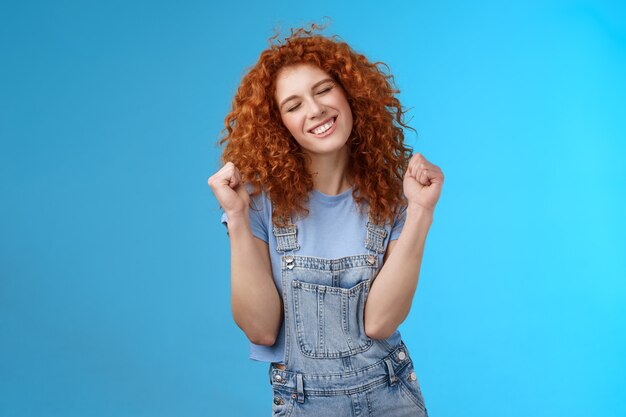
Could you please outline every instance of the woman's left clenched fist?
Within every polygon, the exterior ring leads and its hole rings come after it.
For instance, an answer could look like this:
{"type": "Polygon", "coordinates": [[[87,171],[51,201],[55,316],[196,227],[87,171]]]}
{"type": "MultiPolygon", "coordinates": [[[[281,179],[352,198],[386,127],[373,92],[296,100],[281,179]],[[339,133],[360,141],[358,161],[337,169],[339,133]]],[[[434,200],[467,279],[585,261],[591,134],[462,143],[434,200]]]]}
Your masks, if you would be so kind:
{"type": "Polygon", "coordinates": [[[444,176],[442,170],[437,166],[431,163],[420,153],[416,153],[412,157],[409,162],[408,168],[404,176],[403,185],[404,194],[408,201],[408,206],[416,205],[428,210],[433,211],[439,199],[444,181],[444,176]]]}

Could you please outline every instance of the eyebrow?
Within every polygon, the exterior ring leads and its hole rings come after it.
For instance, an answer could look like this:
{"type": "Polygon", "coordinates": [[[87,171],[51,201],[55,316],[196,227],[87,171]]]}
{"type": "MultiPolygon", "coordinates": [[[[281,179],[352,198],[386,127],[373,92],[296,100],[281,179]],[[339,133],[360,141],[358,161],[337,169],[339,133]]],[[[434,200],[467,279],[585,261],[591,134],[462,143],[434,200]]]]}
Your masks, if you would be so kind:
{"type": "MultiPolygon", "coordinates": [[[[322,84],[329,81],[334,83],[334,80],[330,78],[326,78],[324,79],[319,81],[314,84],[311,88],[311,90],[313,90],[322,84]]],[[[279,108],[282,108],[286,102],[287,102],[300,96],[295,95],[291,95],[283,100],[282,101],[279,106],[279,108]]]]}

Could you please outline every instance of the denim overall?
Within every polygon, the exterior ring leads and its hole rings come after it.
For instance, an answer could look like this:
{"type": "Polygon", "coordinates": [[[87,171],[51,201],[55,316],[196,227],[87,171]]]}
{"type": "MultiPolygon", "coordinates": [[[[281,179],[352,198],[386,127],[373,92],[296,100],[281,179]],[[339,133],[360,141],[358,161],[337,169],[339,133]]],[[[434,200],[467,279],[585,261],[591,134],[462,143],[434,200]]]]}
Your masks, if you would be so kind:
{"type": "Polygon", "coordinates": [[[364,253],[336,259],[329,259],[298,255],[297,227],[289,218],[286,227],[273,226],[273,233],[277,241],[277,250],[281,255],[282,294],[284,306],[285,336],[285,371],[270,365],[269,375],[273,391],[273,416],[296,416],[335,417],[348,416],[383,417],[428,416],[411,359],[404,343],[394,347],[384,340],[375,340],[366,336],[364,328],[364,305],[372,282],[378,271],[378,255],[385,252],[384,242],[388,231],[368,219],[364,253]]]}

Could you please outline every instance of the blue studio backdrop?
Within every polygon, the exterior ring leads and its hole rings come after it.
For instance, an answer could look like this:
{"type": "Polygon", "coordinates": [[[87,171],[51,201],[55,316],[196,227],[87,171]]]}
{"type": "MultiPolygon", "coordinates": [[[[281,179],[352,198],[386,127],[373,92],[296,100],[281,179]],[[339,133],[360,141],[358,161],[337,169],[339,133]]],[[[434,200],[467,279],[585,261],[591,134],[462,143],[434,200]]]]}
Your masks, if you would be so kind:
{"type": "Polygon", "coordinates": [[[0,417],[261,416],[272,413],[266,364],[248,360],[248,341],[230,318],[229,248],[218,205],[205,181],[219,168],[217,141],[239,80],[257,59],[277,25],[283,30],[331,17],[327,34],[337,34],[371,59],[389,64],[417,135],[407,132],[408,143],[444,170],[446,181],[426,247],[420,281],[410,316],[400,329],[411,352],[431,417],[626,416],[626,108],[626,2],[601,0],[482,2],[339,2],[322,0],[318,2],[156,2],[2,1],[0,15],[0,417]]]}

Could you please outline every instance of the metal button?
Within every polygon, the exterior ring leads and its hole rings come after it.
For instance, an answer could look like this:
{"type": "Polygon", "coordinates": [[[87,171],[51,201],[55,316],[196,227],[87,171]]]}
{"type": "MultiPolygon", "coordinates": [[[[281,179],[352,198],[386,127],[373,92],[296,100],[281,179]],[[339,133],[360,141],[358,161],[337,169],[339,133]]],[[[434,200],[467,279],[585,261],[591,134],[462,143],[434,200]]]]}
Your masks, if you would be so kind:
{"type": "Polygon", "coordinates": [[[273,402],[275,403],[273,404],[280,405],[284,404],[284,403],[283,399],[279,397],[275,397],[273,402]]]}
{"type": "Polygon", "coordinates": [[[373,255],[369,255],[367,259],[367,262],[371,265],[373,265],[376,261],[376,257],[373,255]]]}
{"type": "Polygon", "coordinates": [[[277,381],[281,381],[282,379],[281,375],[279,374],[275,374],[274,378],[276,382],[277,381]]]}
{"type": "Polygon", "coordinates": [[[285,261],[288,263],[293,263],[294,259],[293,256],[292,256],[288,255],[290,256],[285,256],[285,261]]]}
{"type": "Polygon", "coordinates": [[[402,361],[406,359],[406,355],[404,351],[400,351],[398,354],[398,358],[401,362],[402,361]]]}
{"type": "Polygon", "coordinates": [[[415,372],[411,372],[409,376],[409,380],[412,381],[416,381],[417,379],[415,372]]]}
{"type": "Polygon", "coordinates": [[[294,392],[291,396],[292,398],[296,398],[297,396],[294,392]]]}

